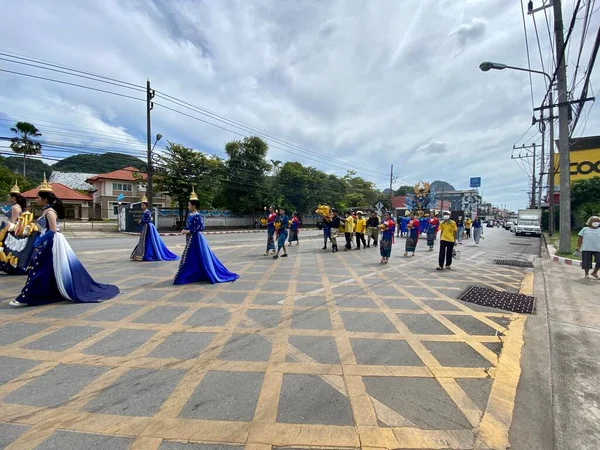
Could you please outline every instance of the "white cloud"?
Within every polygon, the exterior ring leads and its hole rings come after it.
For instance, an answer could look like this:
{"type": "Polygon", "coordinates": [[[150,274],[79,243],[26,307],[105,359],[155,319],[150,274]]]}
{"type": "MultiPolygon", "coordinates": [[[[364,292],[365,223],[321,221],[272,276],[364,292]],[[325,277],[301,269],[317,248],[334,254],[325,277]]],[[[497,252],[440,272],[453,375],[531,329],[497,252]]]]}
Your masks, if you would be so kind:
{"type": "MultiPolygon", "coordinates": [[[[296,160],[342,174],[346,163],[334,160],[340,158],[363,168],[363,175],[385,189],[391,163],[403,180],[444,179],[459,188],[466,188],[470,176],[482,176],[487,199],[517,208],[526,202],[527,177],[510,158],[512,146],[529,126],[532,115],[528,75],[516,71],[480,73],[478,65],[483,60],[495,60],[518,66],[527,66],[519,3],[505,2],[407,0],[400,2],[346,0],[287,2],[276,0],[235,1],[167,0],[111,0],[87,3],[75,9],[67,0],[56,0],[51,8],[40,8],[36,1],[24,0],[4,5],[0,40],[7,50],[143,85],[150,78],[153,88],[300,145],[332,161],[329,165],[321,158],[272,142],[270,159],[296,160]],[[28,19],[28,33],[22,33],[21,25],[24,13],[28,19]]],[[[145,108],[142,102],[0,72],[2,91],[0,118],[18,120],[20,115],[37,124],[45,135],[69,144],[119,147],[129,152],[143,154],[145,138],[145,108]]],[[[240,136],[173,113],[159,105],[181,109],[158,95],[152,115],[153,134],[160,132],[167,139],[222,155],[224,143],[240,136]]],[[[3,62],[0,67],[85,84],[90,82],[3,62]]],[[[541,78],[534,78],[535,104],[539,103],[546,89],[541,78]]],[[[585,131],[597,130],[600,118],[593,109],[585,131]]],[[[120,88],[121,93],[144,99],[144,93],[120,88]]],[[[533,69],[540,66],[535,47],[531,47],[533,69]]],[[[0,132],[5,133],[8,122],[0,121],[0,132]]],[[[221,123],[225,127],[246,135],[244,131],[221,123]]],[[[598,27],[598,17],[593,18],[592,28],[598,27]]],[[[570,17],[569,6],[565,6],[565,18],[570,17]]],[[[570,60],[577,55],[572,45],[570,60]]],[[[600,84],[595,74],[591,85],[600,84]]],[[[114,86],[95,86],[113,91],[114,86]]]]}

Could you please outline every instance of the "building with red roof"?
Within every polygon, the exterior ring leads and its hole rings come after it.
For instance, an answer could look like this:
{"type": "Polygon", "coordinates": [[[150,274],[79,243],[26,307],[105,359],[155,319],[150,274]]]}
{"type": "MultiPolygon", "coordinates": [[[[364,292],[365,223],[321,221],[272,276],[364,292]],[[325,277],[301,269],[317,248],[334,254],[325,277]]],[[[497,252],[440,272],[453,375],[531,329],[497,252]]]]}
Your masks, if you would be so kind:
{"type": "MultiPolygon", "coordinates": [[[[93,186],[94,217],[105,219],[117,219],[118,206],[120,202],[124,206],[134,203],[140,202],[141,198],[146,194],[146,184],[147,174],[141,172],[135,167],[130,166],[107,173],[94,175],[86,179],[85,182],[93,186]],[[117,200],[122,193],[122,201],[117,200]]],[[[154,192],[153,203],[155,207],[166,207],[169,203],[169,199],[164,193],[154,192]]]]}
{"type": "MultiPolygon", "coordinates": [[[[66,218],[85,220],[88,220],[89,216],[89,207],[93,199],[90,195],[85,194],[71,188],[60,183],[49,183],[54,193],[65,205],[65,212],[66,218]]],[[[34,201],[37,197],[39,187],[37,187],[22,193],[22,195],[29,201],[30,205],[35,205],[34,201]]]]}

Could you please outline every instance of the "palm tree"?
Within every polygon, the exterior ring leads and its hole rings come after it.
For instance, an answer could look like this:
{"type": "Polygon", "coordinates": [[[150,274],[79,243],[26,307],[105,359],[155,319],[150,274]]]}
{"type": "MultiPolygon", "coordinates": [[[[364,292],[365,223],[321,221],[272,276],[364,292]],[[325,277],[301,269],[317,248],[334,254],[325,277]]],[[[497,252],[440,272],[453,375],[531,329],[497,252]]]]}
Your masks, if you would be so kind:
{"type": "Polygon", "coordinates": [[[270,160],[273,170],[273,175],[277,175],[281,167],[282,163],[282,161],[276,160],[270,160]]]}
{"type": "Polygon", "coordinates": [[[15,126],[10,130],[18,136],[11,139],[10,148],[16,153],[23,154],[24,158],[23,163],[23,176],[26,176],[26,159],[27,155],[34,155],[41,154],[42,144],[31,139],[31,137],[38,137],[43,136],[33,124],[26,122],[17,122],[15,126]]]}

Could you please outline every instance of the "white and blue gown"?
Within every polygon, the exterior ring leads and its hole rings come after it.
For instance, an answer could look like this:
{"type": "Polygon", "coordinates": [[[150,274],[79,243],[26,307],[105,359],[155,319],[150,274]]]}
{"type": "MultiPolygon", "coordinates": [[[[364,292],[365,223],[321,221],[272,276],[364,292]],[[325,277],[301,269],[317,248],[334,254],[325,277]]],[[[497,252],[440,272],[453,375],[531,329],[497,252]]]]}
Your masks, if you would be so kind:
{"type": "Polygon", "coordinates": [[[200,214],[196,213],[190,213],[187,220],[185,229],[191,232],[186,236],[186,246],[182,255],[179,268],[173,280],[173,284],[184,284],[202,281],[208,281],[213,284],[224,282],[232,282],[239,278],[238,275],[227,270],[214,254],[211,250],[206,239],[202,234],[204,227],[203,219],[200,214]]]}
{"type": "Polygon", "coordinates": [[[173,253],[169,250],[161,239],[152,221],[152,216],[150,211],[146,210],[142,215],[141,221],[142,227],[139,240],[130,257],[130,259],[147,261],[173,261],[178,259],[178,256],[173,253]]]}
{"type": "Polygon", "coordinates": [[[43,216],[38,219],[38,224],[42,232],[36,241],[35,245],[38,249],[37,254],[33,257],[27,281],[21,293],[16,299],[20,303],[33,306],[65,301],[70,301],[76,303],[95,303],[110,299],[118,295],[119,291],[118,286],[96,283],[83,266],[62,234],[48,229],[47,217],[43,216]]]}

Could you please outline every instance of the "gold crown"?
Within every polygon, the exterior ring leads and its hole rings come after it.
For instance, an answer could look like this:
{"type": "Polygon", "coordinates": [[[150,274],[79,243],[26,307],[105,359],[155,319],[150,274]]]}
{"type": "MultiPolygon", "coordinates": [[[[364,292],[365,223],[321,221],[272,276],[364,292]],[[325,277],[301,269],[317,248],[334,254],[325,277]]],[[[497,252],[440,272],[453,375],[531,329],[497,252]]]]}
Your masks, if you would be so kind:
{"type": "Polygon", "coordinates": [[[148,200],[146,195],[144,195],[141,200],[141,202],[147,202],[148,200]]]}
{"type": "Polygon", "coordinates": [[[190,196],[190,200],[198,200],[198,197],[196,193],[195,194],[194,186],[192,186],[192,192],[190,196]]]}
{"type": "Polygon", "coordinates": [[[17,180],[15,180],[15,183],[10,192],[10,194],[20,194],[20,190],[18,184],[17,185],[17,180]]]}
{"type": "Polygon", "coordinates": [[[45,172],[44,171],[44,176],[42,184],[39,187],[38,192],[53,192],[52,186],[47,181],[45,172]]]}

